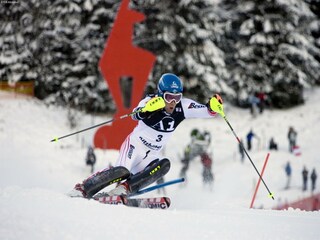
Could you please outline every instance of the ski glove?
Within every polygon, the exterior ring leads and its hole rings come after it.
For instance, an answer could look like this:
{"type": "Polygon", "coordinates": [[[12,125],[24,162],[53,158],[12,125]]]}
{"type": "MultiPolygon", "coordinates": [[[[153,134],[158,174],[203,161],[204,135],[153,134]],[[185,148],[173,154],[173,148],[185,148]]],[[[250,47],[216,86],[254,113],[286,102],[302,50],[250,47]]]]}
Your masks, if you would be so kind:
{"type": "Polygon", "coordinates": [[[207,105],[208,107],[209,105],[209,110],[215,112],[219,114],[223,117],[225,116],[223,108],[223,102],[221,97],[219,96],[221,95],[215,94],[209,101],[207,105]]]}
{"type": "Polygon", "coordinates": [[[151,112],[161,109],[165,107],[165,102],[163,98],[161,97],[155,97],[151,98],[141,110],[141,112],[151,112]]]}

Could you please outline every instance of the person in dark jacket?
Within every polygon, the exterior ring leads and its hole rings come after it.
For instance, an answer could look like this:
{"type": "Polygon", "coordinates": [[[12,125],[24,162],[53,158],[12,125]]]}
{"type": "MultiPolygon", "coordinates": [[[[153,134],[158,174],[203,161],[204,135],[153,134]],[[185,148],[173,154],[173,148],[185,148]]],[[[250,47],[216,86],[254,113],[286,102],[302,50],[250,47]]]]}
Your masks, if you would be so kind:
{"type": "Polygon", "coordinates": [[[271,138],[269,144],[269,150],[274,150],[272,149],[277,150],[278,150],[278,145],[274,140],[274,138],[271,138]]]}
{"type": "Polygon", "coordinates": [[[285,171],[287,176],[287,183],[285,189],[289,189],[290,187],[291,176],[292,170],[291,166],[289,161],[288,161],[285,167],[285,171]]]}
{"type": "Polygon", "coordinates": [[[289,127],[288,133],[287,135],[289,143],[289,151],[292,152],[293,152],[293,150],[296,145],[297,133],[294,129],[293,127],[289,127]]]}
{"type": "Polygon", "coordinates": [[[303,181],[303,191],[306,191],[307,189],[308,174],[308,171],[306,167],[304,165],[302,173],[303,181]]]}
{"type": "Polygon", "coordinates": [[[86,157],[86,165],[92,166],[91,167],[91,173],[95,172],[94,171],[94,166],[96,162],[96,156],[94,152],[94,150],[92,146],[89,146],[88,149],[86,157]]]}
{"type": "Polygon", "coordinates": [[[247,149],[250,151],[252,147],[252,140],[255,136],[258,140],[259,139],[253,131],[252,128],[247,135],[246,137],[247,139],[247,149]]]}
{"type": "Polygon", "coordinates": [[[242,164],[244,161],[245,153],[243,148],[244,148],[243,142],[242,139],[241,139],[238,145],[240,157],[242,164]]]}
{"type": "Polygon", "coordinates": [[[310,176],[311,180],[311,189],[312,193],[314,191],[316,187],[316,183],[317,175],[315,168],[313,168],[313,169],[310,176]]]}
{"type": "Polygon", "coordinates": [[[261,89],[256,95],[256,96],[259,100],[258,106],[259,108],[259,113],[262,114],[265,108],[266,99],[267,97],[263,90],[261,89]]]}

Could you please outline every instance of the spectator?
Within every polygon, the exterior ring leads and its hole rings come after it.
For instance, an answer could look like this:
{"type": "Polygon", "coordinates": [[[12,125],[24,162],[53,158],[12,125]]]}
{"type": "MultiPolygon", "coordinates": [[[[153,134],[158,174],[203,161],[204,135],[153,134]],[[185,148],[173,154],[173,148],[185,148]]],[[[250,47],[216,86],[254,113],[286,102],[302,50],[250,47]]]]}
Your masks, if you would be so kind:
{"type": "Polygon", "coordinates": [[[96,162],[96,156],[94,152],[94,150],[92,146],[89,146],[88,149],[86,157],[86,165],[92,166],[91,167],[91,173],[95,172],[94,171],[94,166],[96,162]]]}
{"type": "Polygon", "coordinates": [[[247,135],[247,149],[250,151],[252,147],[252,141],[253,137],[257,137],[255,138],[259,139],[256,135],[255,133],[254,135],[252,128],[247,135]]]}
{"type": "Polygon", "coordinates": [[[289,161],[288,161],[285,167],[285,171],[287,176],[287,183],[285,189],[289,189],[290,187],[291,177],[292,169],[289,161]]]}
{"type": "Polygon", "coordinates": [[[238,143],[239,151],[242,164],[244,160],[244,148],[243,150],[244,147],[242,139],[241,138],[239,145],[238,143]]]}
{"type": "Polygon", "coordinates": [[[313,169],[310,176],[311,180],[311,189],[312,193],[314,191],[316,187],[316,183],[317,175],[315,168],[313,168],[313,169]]]}
{"type": "Polygon", "coordinates": [[[259,103],[259,99],[257,98],[253,92],[251,93],[250,93],[248,97],[248,101],[250,105],[250,112],[253,117],[256,117],[257,113],[257,107],[259,103]]]}
{"type": "Polygon", "coordinates": [[[259,100],[258,106],[259,108],[259,113],[262,114],[265,108],[266,100],[266,95],[262,89],[262,87],[259,92],[256,95],[256,96],[259,100]]]}
{"type": "Polygon", "coordinates": [[[308,174],[308,171],[304,165],[302,173],[303,181],[303,191],[306,191],[307,189],[308,174]]]}
{"type": "Polygon", "coordinates": [[[287,135],[289,142],[289,150],[292,154],[294,148],[296,145],[297,133],[294,129],[293,127],[289,127],[288,135],[287,135]]]}
{"type": "Polygon", "coordinates": [[[272,149],[277,150],[278,150],[278,146],[276,142],[275,143],[274,138],[271,138],[269,144],[269,150],[274,150],[272,149]]]}

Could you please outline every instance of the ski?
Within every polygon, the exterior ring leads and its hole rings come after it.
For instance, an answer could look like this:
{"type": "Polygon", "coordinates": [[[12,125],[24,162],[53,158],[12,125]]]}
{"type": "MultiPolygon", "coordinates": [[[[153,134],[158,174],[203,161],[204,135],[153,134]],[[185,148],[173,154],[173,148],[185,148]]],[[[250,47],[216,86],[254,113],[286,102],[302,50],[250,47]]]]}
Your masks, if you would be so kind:
{"type": "Polygon", "coordinates": [[[100,196],[102,195],[91,198],[99,202],[104,204],[119,205],[124,205],[130,207],[144,208],[159,209],[167,209],[169,208],[171,203],[170,198],[166,197],[161,197],[141,198],[130,198],[123,196],[100,196]]]}
{"type": "MultiPolygon", "coordinates": [[[[109,196],[107,192],[102,192],[98,193],[91,197],[87,197],[87,199],[93,199],[101,203],[113,205],[124,205],[130,207],[146,208],[157,209],[166,209],[170,207],[171,201],[169,197],[162,197],[140,198],[133,198],[133,197],[167,186],[179,183],[185,181],[184,177],[177,179],[162,183],[157,185],[142,189],[135,193],[131,194],[127,196],[109,196]]],[[[83,197],[79,191],[77,195],[73,194],[67,194],[71,197],[83,197]]]]}

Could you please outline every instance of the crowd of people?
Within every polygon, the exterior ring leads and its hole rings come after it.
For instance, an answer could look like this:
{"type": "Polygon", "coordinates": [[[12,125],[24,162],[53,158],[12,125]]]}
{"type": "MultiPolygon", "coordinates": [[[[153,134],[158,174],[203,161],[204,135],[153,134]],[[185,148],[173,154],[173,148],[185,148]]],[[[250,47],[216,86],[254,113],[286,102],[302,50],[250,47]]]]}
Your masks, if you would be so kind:
{"type": "MultiPolygon", "coordinates": [[[[252,91],[248,96],[248,103],[250,107],[250,112],[253,117],[263,113],[266,106],[271,107],[271,105],[267,94],[266,94],[262,88],[258,91],[252,91]]],[[[289,153],[297,156],[301,155],[300,147],[298,146],[297,141],[298,134],[293,126],[289,126],[287,134],[288,144],[288,149],[289,153]]],[[[302,170],[302,191],[306,191],[308,188],[308,179],[310,179],[311,185],[311,189],[312,193],[315,189],[317,176],[316,170],[314,167],[310,175],[308,170],[305,165],[302,170]]],[[[246,136],[246,146],[248,151],[252,150],[253,145],[252,143],[254,139],[260,144],[260,139],[256,133],[251,128],[246,136]]],[[[284,167],[287,179],[285,186],[285,189],[289,189],[291,180],[292,171],[293,171],[289,160],[284,167]]],[[[268,149],[270,150],[279,151],[279,145],[276,141],[274,137],[270,137],[268,145],[268,149]]],[[[244,160],[244,151],[239,143],[239,154],[242,163],[244,160]]]]}
{"type": "MultiPolygon", "coordinates": [[[[302,175],[302,191],[308,190],[308,179],[310,179],[311,184],[310,188],[311,192],[314,192],[316,188],[317,173],[315,167],[313,167],[312,171],[309,175],[309,170],[304,165],[301,171],[302,175]]],[[[253,147],[252,141],[255,139],[260,146],[260,139],[258,135],[254,132],[252,127],[246,135],[246,147],[243,143],[242,139],[240,139],[239,149],[239,154],[241,162],[243,163],[245,158],[244,150],[242,146],[245,146],[247,151],[251,151],[253,147]]],[[[290,126],[289,125],[287,134],[288,144],[288,153],[298,156],[301,154],[299,150],[299,146],[297,146],[297,138],[298,134],[294,127],[290,126]]],[[[291,186],[291,179],[293,171],[290,160],[289,162],[288,160],[284,167],[285,172],[287,180],[284,189],[289,189],[291,186]]],[[[274,137],[271,137],[267,146],[269,150],[279,151],[279,144],[275,141],[274,137]]]]}
{"type": "MultiPolygon", "coordinates": [[[[317,173],[315,168],[314,167],[309,175],[309,171],[306,166],[303,166],[301,173],[302,175],[302,191],[307,191],[308,189],[308,180],[310,177],[310,184],[311,182],[310,189],[312,193],[315,191],[316,187],[317,173]]],[[[285,188],[285,189],[289,189],[291,187],[290,183],[291,181],[292,169],[290,161],[288,161],[284,167],[287,178],[287,182],[285,188]]]]}

